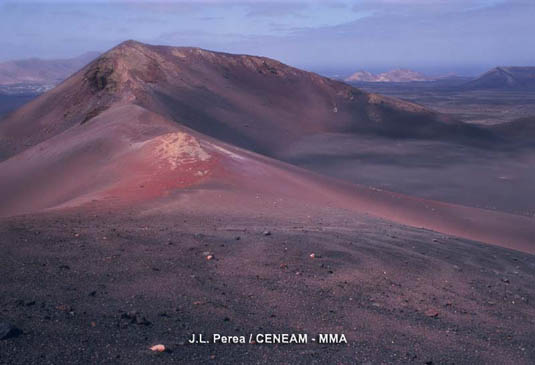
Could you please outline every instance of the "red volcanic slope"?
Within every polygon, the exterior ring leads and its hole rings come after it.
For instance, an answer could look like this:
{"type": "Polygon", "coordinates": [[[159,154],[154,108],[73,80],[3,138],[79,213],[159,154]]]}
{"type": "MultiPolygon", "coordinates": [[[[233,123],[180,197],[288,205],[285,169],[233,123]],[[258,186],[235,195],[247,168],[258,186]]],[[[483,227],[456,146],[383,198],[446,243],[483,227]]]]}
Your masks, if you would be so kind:
{"type": "MultiPolygon", "coordinates": [[[[259,57],[227,55],[189,48],[154,47],[128,41],[110,51],[59,86],[9,116],[0,123],[0,135],[6,159],[0,163],[0,215],[10,215],[83,204],[95,200],[106,201],[117,206],[155,202],[167,204],[174,200],[176,209],[194,206],[209,209],[206,198],[215,191],[220,195],[240,196],[240,204],[251,202],[259,194],[305,203],[312,208],[326,205],[359,213],[367,213],[398,222],[535,253],[533,219],[423,200],[335,181],[244,149],[275,154],[279,149],[305,135],[341,130],[374,133],[404,127],[412,134],[452,133],[455,129],[464,127],[416,105],[365,93],[351,87],[259,57]],[[408,125],[393,126],[406,120],[408,125]],[[389,116],[398,116],[395,122],[389,116]]],[[[228,207],[229,212],[240,212],[239,203],[228,207]]]]}

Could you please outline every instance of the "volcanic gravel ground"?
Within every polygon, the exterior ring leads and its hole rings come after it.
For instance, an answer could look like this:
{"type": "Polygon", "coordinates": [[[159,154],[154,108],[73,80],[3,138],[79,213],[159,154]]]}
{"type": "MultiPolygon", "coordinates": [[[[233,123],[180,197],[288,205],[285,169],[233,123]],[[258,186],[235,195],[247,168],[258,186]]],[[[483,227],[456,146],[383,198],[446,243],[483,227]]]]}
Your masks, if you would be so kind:
{"type": "Polygon", "coordinates": [[[0,364],[112,363],[137,364],[158,363],[280,363],[297,364],[326,363],[527,364],[535,362],[535,256],[442,235],[431,231],[402,226],[362,215],[332,214],[286,220],[270,218],[183,214],[142,214],[138,211],[110,211],[76,209],[0,220],[0,321],[18,327],[23,333],[0,341],[0,364]],[[307,333],[310,343],[290,345],[234,344],[187,344],[192,333],[234,335],[273,333],[307,333]],[[311,341],[319,333],[344,333],[349,343],[321,345],[311,341]],[[157,354],[148,349],[155,344],[164,344],[169,351],[157,354]]]}

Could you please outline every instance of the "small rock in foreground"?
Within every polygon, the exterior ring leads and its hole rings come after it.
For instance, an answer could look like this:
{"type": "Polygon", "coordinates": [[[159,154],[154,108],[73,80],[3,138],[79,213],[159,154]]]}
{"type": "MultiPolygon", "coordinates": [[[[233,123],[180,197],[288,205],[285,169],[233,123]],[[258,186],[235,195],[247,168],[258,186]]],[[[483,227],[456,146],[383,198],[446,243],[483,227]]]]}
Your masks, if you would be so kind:
{"type": "Polygon", "coordinates": [[[14,338],[20,335],[22,332],[20,329],[13,325],[7,322],[1,321],[0,322],[0,340],[6,340],[4,339],[14,338]]]}
{"type": "Polygon", "coordinates": [[[161,344],[158,344],[151,347],[150,346],[150,350],[154,352],[165,352],[166,350],[166,349],[165,345],[161,344]]]}
{"type": "Polygon", "coordinates": [[[429,310],[425,311],[425,315],[428,317],[430,317],[434,318],[438,317],[439,314],[437,310],[433,309],[427,309],[429,310]]]}

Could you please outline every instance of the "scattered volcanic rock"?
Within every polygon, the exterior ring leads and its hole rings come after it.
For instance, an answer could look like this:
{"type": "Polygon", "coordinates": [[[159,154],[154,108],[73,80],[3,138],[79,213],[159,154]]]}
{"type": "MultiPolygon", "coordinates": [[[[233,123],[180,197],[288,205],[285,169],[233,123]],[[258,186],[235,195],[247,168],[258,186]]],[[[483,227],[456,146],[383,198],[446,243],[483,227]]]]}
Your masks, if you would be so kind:
{"type": "Polygon", "coordinates": [[[121,314],[121,320],[125,320],[130,323],[140,325],[144,325],[146,326],[151,325],[151,322],[144,316],[140,313],[136,311],[129,311],[131,312],[126,312],[121,314]]]}
{"type": "Polygon", "coordinates": [[[439,312],[435,309],[432,309],[432,308],[425,311],[425,315],[428,317],[435,318],[439,316],[439,312]]]}
{"type": "Polygon", "coordinates": [[[56,306],[56,309],[63,312],[72,312],[73,310],[73,308],[69,305],[65,304],[61,304],[56,306]]]}

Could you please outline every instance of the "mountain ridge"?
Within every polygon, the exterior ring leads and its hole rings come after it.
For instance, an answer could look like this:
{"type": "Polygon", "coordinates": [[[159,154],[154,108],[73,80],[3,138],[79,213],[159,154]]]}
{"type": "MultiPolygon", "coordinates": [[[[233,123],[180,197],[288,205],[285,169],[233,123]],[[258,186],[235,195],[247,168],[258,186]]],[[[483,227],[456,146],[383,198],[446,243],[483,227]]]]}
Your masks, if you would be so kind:
{"type": "Polygon", "coordinates": [[[368,93],[337,81],[291,67],[269,58],[245,55],[234,55],[188,47],[149,46],[135,41],[126,41],[110,50],[50,91],[5,118],[0,129],[0,139],[4,139],[4,157],[15,144],[28,146],[43,140],[47,135],[37,136],[42,129],[29,125],[37,120],[48,129],[47,134],[52,134],[76,124],[82,124],[113,104],[132,101],[208,135],[214,133],[227,142],[262,153],[274,154],[273,146],[286,144],[304,134],[322,132],[376,133],[404,137],[430,137],[448,134],[454,136],[461,135],[460,130],[469,130],[468,134],[481,132],[473,127],[415,104],[384,96],[368,93]],[[54,117],[40,117],[41,107],[45,107],[54,117]]]}
{"type": "Polygon", "coordinates": [[[237,202],[226,209],[232,214],[265,196],[274,205],[268,209],[277,210],[276,202],[289,200],[308,207],[331,207],[361,214],[369,214],[392,221],[531,252],[532,220],[524,217],[432,201],[348,183],[291,165],[278,158],[285,150],[308,136],[334,133],[391,135],[396,138],[452,138],[482,131],[412,103],[364,92],[346,84],[288,66],[267,58],[211,52],[196,48],[154,46],[128,41],[110,50],[53,89],[4,118],[0,124],[0,138],[3,156],[0,166],[1,215],[6,216],[74,207],[84,207],[96,201],[114,209],[142,205],[172,206],[176,209],[208,209],[213,194],[237,202]]]}

